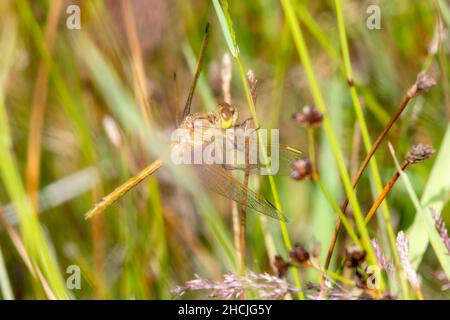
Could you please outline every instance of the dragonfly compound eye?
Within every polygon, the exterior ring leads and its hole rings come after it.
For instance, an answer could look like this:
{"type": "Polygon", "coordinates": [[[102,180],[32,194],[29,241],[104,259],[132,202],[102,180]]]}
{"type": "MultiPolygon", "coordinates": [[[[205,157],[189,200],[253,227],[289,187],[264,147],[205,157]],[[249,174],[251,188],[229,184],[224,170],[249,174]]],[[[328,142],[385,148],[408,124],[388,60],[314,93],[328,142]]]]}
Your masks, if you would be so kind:
{"type": "Polygon", "coordinates": [[[235,107],[233,107],[227,103],[223,102],[218,105],[218,112],[220,117],[221,123],[221,127],[225,129],[226,129],[230,128],[236,124],[238,113],[235,107]]]}

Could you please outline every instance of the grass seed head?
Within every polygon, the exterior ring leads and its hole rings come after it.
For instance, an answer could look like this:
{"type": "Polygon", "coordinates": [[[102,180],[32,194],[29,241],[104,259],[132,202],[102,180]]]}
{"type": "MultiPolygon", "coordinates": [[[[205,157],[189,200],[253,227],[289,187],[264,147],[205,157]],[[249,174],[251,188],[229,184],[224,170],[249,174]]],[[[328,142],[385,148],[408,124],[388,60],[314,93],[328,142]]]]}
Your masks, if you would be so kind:
{"type": "Polygon", "coordinates": [[[307,105],[303,107],[302,107],[300,111],[294,114],[293,115],[293,119],[296,123],[300,125],[309,127],[314,128],[318,126],[322,123],[323,117],[323,113],[319,111],[318,110],[315,106],[311,106],[307,105]]]}
{"type": "Polygon", "coordinates": [[[276,269],[278,273],[278,277],[281,278],[285,277],[286,274],[288,270],[291,265],[291,263],[286,261],[279,255],[275,256],[274,266],[276,269]]]}
{"type": "Polygon", "coordinates": [[[346,267],[351,268],[355,268],[359,266],[365,259],[366,255],[366,253],[364,250],[360,250],[357,246],[352,246],[354,247],[346,248],[345,253],[345,263],[346,267]]]}
{"type": "Polygon", "coordinates": [[[416,81],[412,87],[408,90],[408,95],[411,99],[412,98],[422,93],[427,91],[436,84],[436,81],[430,76],[424,72],[420,72],[417,77],[416,81]]]}
{"type": "Polygon", "coordinates": [[[312,171],[312,166],[311,162],[309,158],[303,158],[296,160],[292,165],[292,170],[291,177],[295,180],[303,180],[311,177],[312,171]]]}
{"type": "Polygon", "coordinates": [[[435,210],[431,209],[430,210],[433,219],[435,223],[435,227],[439,234],[447,250],[448,255],[450,255],[450,240],[444,220],[437,214],[435,210]]]}
{"type": "Polygon", "coordinates": [[[429,145],[424,144],[420,144],[412,147],[408,153],[407,158],[409,162],[413,164],[422,162],[434,155],[435,151],[433,147],[429,145]]]}
{"type": "Polygon", "coordinates": [[[302,264],[308,261],[309,261],[310,255],[309,253],[304,246],[300,246],[297,242],[294,246],[294,247],[289,253],[290,258],[295,262],[302,264]]]}

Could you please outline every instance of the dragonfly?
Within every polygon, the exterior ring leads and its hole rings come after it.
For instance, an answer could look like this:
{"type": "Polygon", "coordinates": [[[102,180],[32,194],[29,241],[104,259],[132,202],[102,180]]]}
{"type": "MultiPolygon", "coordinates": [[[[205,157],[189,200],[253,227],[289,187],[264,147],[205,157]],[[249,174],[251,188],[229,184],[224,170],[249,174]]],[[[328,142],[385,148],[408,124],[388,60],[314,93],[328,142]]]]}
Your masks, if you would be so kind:
{"type": "MultiPolygon", "coordinates": [[[[190,146],[189,150],[197,150],[213,140],[212,132],[223,139],[227,145],[236,148],[236,154],[243,154],[246,162],[235,162],[223,164],[211,163],[190,164],[201,183],[210,190],[216,193],[274,219],[287,221],[286,217],[268,200],[239,181],[233,174],[233,170],[253,172],[263,169],[267,164],[259,162],[249,163],[248,159],[250,146],[248,141],[242,146],[235,144],[236,137],[228,134],[235,131],[229,129],[243,129],[243,132],[248,132],[248,120],[238,125],[238,111],[236,107],[224,102],[218,104],[215,112],[190,113],[190,106],[195,85],[199,70],[198,66],[183,114],[183,119],[177,128],[184,133],[180,142],[172,144],[172,149],[184,150],[190,146]]],[[[102,212],[113,203],[122,197],[130,190],[152,174],[163,165],[163,160],[157,160],[117,188],[98,203],[86,214],[86,218],[90,218],[102,212]]],[[[286,145],[278,144],[269,144],[271,150],[279,155],[280,169],[277,174],[289,174],[293,163],[302,155],[300,151],[286,145]]],[[[202,55],[200,55],[199,64],[201,63],[202,55]]],[[[258,128],[252,129],[255,133],[258,128]]],[[[257,149],[262,145],[257,145],[257,149]]]]}

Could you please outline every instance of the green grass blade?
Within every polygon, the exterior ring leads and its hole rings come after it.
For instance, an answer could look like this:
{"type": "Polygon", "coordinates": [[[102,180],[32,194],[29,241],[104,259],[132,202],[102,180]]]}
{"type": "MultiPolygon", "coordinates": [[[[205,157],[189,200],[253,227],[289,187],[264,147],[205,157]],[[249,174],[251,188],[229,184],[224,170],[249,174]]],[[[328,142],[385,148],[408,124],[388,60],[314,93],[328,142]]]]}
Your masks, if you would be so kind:
{"type": "Polygon", "coordinates": [[[14,296],[9,279],[2,251],[0,245],[0,287],[2,294],[3,299],[8,300],[13,300],[14,296]]]}
{"type": "Polygon", "coordinates": [[[226,5],[227,9],[228,5],[227,1],[222,1],[219,4],[219,0],[212,0],[214,8],[220,24],[223,33],[228,46],[231,53],[236,58],[239,54],[239,50],[237,46],[234,31],[228,26],[231,25],[231,20],[227,10],[222,10],[221,3],[226,5]]]}
{"type": "MultiPolygon", "coordinates": [[[[361,133],[365,150],[368,154],[373,146],[366,121],[363,112],[359,96],[356,88],[354,84],[353,73],[347,38],[343,12],[341,2],[340,0],[335,0],[336,13],[338,22],[339,35],[346,77],[350,84],[350,93],[358,123],[361,129],[361,133]]],[[[382,233],[388,236],[391,251],[397,268],[400,266],[400,260],[396,250],[396,242],[394,229],[392,225],[390,212],[385,200],[381,206],[381,210],[384,220],[384,224],[380,223],[380,228],[382,233]]],[[[375,196],[381,193],[383,189],[383,185],[376,156],[375,154],[371,159],[369,164],[370,166],[373,193],[375,196]]]]}
{"type": "MultiPolygon", "coordinates": [[[[430,241],[434,249],[441,253],[445,252],[440,244],[442,240],[438,238],[433,226],[434,223],[429,212],[429,208],[433,208],[439,214],[447,202],[450,189],[450,125],[449,123],[434,164],[420,201],[419,209],[416,214],[414,222],[409,232],[411,248],[410,254],[412,261],[417,268],[420,264],[430,241]]],[[[447,267],[446,271],[448,278],[450,275],[450,256],[439,256],[442,265],[447,267]]]]}
{"type": "Polygon", "coordinates": [[[439,0],[438,2],[441,13],[448,27],[449,25],[450,27],[450,9],[446,1],[442,0],[439,0]]]}
{"type": "MultiPolygon", "coordinates": [[[[421,204],[414,190],[407,174],[402,171],[393,151],[391,144],[390,148],[398,171],[401,173],[401,177],[404,183],[408,193],[417,211],[417,215],[416,219],[420,222],[420,227],[428,237],[432,247],[448,279],[450,279],[450,256],[447,255],[447,250],[435,227],[428,208],[422,205],[421,204]]],[[[418,266],[416,258],[418,256],[413,256],[410,248],[410,259],[418,266]]],[[[413,248],[417,248],[417,246],[413,245],[410,240],[410,247],[413,248]]],[[[422,237],[423,241],[426,237],[422,237]]]]}
{"type": "Polygon", "coordinates": [[[5,189],[16,208],[19,216],[21,230],[26,248],[34,263],[41,268],[57,298],[66,299],[69,297],[66,291],[65,285],[55,260],[51,252],[50,247],[47,241],[27,196],[17,167],[17,163],[13,154],[12,143],[13,139],[11,133],[8,121],[8,115],[6,110],[4,90],[15,52],[16,34],[17,29],[14,21],[5,22],[9,31],[3,34],[0,43],[0,51],[3,53],[0,61],[0,153],[2,156],[2,161],[0,161],[0,177],[4,184],[5,189]]]}
{"type": "Polygon", "coordinates": [[[331,146],[345,190],[353,210],[357,226],[362,238],[364,247],[367,251],[368,261],[372,264],[376,265],[378,264],[372,247],[368,231],[365,225],[360,206],[352,187],[349,174],[348,174],[341,149],[331,124],[323,96],[315,75],[305,41],[301,30],[297,21],[292,1],[288,0],[281,0],[284,13],[289,24],[294,41],[296,47],[306,75],[312,96],[317,107],[324,115],[323,126],[328,142],[331,146]]]}

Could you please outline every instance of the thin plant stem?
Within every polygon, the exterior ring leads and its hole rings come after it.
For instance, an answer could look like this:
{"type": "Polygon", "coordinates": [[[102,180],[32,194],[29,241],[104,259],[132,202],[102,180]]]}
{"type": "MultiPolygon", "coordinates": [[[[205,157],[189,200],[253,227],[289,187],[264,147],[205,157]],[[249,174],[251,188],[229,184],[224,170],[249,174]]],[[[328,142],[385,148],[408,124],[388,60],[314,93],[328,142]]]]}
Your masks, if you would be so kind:
{"type": "MultiPolygon", "coordinates": [[[[48,91],[49,73],[50,75],[49,65],[42,59],[38,69],[33,93],[31,109],[31,115],[29,125],[29,129],[27,150],[26,173],[26,189],[32,205],[37,213],[39,209],[39,201],[38,197],[41,160],[42,128],[44,124],[44,116],[48,91]]],[[[49,9],[48,20],[46,24],[44,34],[45,44],[49,52],[53,51],[54,42],[58,23],[63,2],[64,1],[58,0],[52,2],[49,9]]]]}
{"type": "Polygon", "coordinates": [[[355,286],[356,285],[355,281],[342,276],[336,273],[328,271],[330,270],[325,270],[318,265],[315,261],[310,260],[306,262],[306,266],[312,268],[322,275],[324,275],[324,274],[333,280],[341,282],[347,284],[351,286],[355,286]]]}
{"type": "Polygon", "coordinates": [[[5,262],[2,251],[0,246],[0,287],[2,294],[3,299],[6,300],[14,300],[14,295],[9,278],[5,262]]]}
{"type": "Polygon", "coordinates": [[[138,36],[134,20],[134,14],[131,1],[121,1],[122,13],[127,38],[130,49],[132,61],[133,79],[134,92],[138,101],[138,103],[144,122],[148,126],[150,123],[150,118],[149,114],[150,108],[149,97],[144,69],[143,58],[142,58],[140,42],[138,36]]]}
{"type": "MultiPolygon", "coordinates": [[[[399,174],[402,178],[408,191],[417,210],[417,211],[421,211],[422,209],[420,205],[419,201],[415,195],[414,191],[409,181],[409,179],[402,169],[400,164],[399,163],[395,154],[395,152],[390,142],[388,144],[389,150],[393,158],[395,164],[399,173],[399,174]]],[[[424,300],[423,295],[420,286],[416,287],[417,286],[413,286],[413,289],[417,296],[419,300],[424,300]]]]}
{"type": "MultiPolygon", "coordinates": [[[[439,46],[438,50],[440,69],[442,73],[442,77],[443,81],[442,82],[444,95],[447,114],[448,119],[450,120],[450,99],[449,90],[450,92],[448,77],[448,67],[446,51],[445,45],[445,41],[439,41],[439,46]]],[[[441,15],[440,10],[436,10],[438,11],[438,30],[439,34],[438,39],[442,39],[447,36],[442,35],[443,29],[442,23],[443,24],[441,15]]]]}
{"type": "MultiPolygon", "coordinates": [[[[244,192],[243,195],[241,210],[241,219],[240,236],[241,242],[240,240],[240,245],[242,260],[241,269],[242,267],[242,272],[245,272],[246,240],[246,223],[247,197],[247,192],[244,192]]],[[[246,137],[245,155],[246,167],[244,174],[243,184],[247,187],[249,182],[248,157],[249,159],[249,148],[248,137],[246,137]]]]}
{"type": "MultiPolygon", "coordinates": [[[[238,209],[238,204],[234,201],[232,201],[231,206],[232,220],[233,232],[233,236],[235,244],[237,258],[237,269],[240,274],[243,275],[245,270],[245,250],[242,249],[242,243],[245,242],[245,234],[242,238],[241,234],[243,229],[240,225],[238,209]]],[[[223,98],[225,102],[231,105],[232,103],[231,89],[232,71],[232,66],[229,55],[225,54],[222,59],[221,66],[221,86],[222,90],[223,98]]],[[[232,172],[233,175],[236,179],[236,173],[232,172]]]]}
{"type": "MultiPolygon", "coordinates": [[[[3,62],[0,69],[0,137],[0,153],[2,157],[0,168],[0,175],[5,190],[14,204],[16,208],[17,215],[20,221],[20,226],[26,247],[29,252],[33,262],[42,267],[52,289],[57,297],[66,300],[69,296],[63,281],[62,277],[59,272],[55,257],[52,253],[49,244],[35,213],[33,207],[29,201],[25,188],[23,185],[11,145],[13,140],[10,129],[4,93],[6,81],[9,79],[9,74],[16,51],[16,39],[17,34],[16,23],[11,19],[6,19],[2,24],[11,32],[3,33],[0,41],[0,45],[3,50],[3,62]]],[[[22,1],[16,1],[19,7],[20,15],[26,22],[34,19],[32,15],[27,9],[23,10],[27,5],[22,1]],[[28,11],[23,15],[21,14],[25,11],[28,11]]]]}
{"type": "MultiPolygon", "coordinates": [[[[376,211],[392,188],[400,176],[400,172],[396,170],[396,172],[393,176],[389,182],[385,187],[368,212],[365,218],[365,222],[367,225],[371,219],[376,212],[376,211]]],[[[401,167],[402,170],[405,170],[406,168],[410,163],[407,159],[402,162],[401,167]]]]}
{"type": "Polygon", "coordinates": [[[341,219],[344,226],[352,239],[359,248],[362,248],[362,245],[356,233],[351,225],[348,220],[342,212],[334,199],[321,180],[316,168],[317,167],[314,143],[314,130],[308,126],[307,132],[308,138],[308,143],[309,157],[311,162],[312,170],[311,176],[312,180],[316,183],[324,196],[328,202],[332,207],[338,214],[341,219]]]}
{"type": "Polygon", "coordinates": [[[332,207],[338,214],[341,219],[345,229],[346,229],[349,235],[353,241],[360,249],[363,248],[362,244],[353,228],[347,218],[340,209],[336,202],[334,200],[331,194],[328,190],[324,185],[320,178],[317,176],[314,180],[329,203],[332,207]]]}
{"type": "Polygon", "coordinates": [[[317,174],[316,169],[316,157],[315,153],[314,136],[314,132],[312,128],[308,126],[307,130],[308,142],[308,146],[309,156],[312,166],[312,173],[313,177],[317,174]]]}
{"type": "Polygon", "coordinates": [[[339,173],[343,182],[345,191],[349,199],[353,209],[356,223],[358,230],[362,236],[364,249],[366,250],[369,263],[377,264],[374,252],[370,242],[368,231],[365,225],[360,206],[356,197],[353,191],[350,178],[346,168],[342,153],[336,136],[332,127],[324,100],[314,72],[312,66],[306,44],[304,40],[303,35],[296,18],[292,1],[288,0],[281,0],[282,6],[292,34],[298,53],[306,74],[313,98],[318,109],[324,114],[323,125],[324,130],[332,150],[338,166],[339,173]]]}
{"type": "Polygon", "coordinates": [[[173,81],[174,99],[175,100],[174,103],[175,119],[175,123],[180,123],[180,117],[179,106],[180,100],[179,87],[177,79],[177,75],[176,72],[174,72],[173,77],[173,81]]]}
{"type": "MultiPolygon", "coordinates": [[[[242,205],[241,210],[241,244],[240,244],[242,252],[241,254],[243,258],[242,270],[244,273],[245,269],[246,236],[246,225],[247,203],[248,197],[246,188],[243,193],[242,205]]],[[[249,167],[249,147],[250,149],[249,141],[249,137],[245,136],[245,167],[243,185],[248,188],[250,174],[249,167]]],[[[252,81],[252,86],[251,91],[253,104],[256,106],[256,101],[257,97],[256,86],[257,82],[253,72],[248,71],[250,72],[247,74],[248,82],[252,81]]],[[[250,123],[249,127],[250,129],[253,127],[250,123]]]]}
{"type": "MultiPolygon", "coordinates": [[[[352,184],[353,190],[359,182],[361,177],[371,158],[374,154],[380,145],[383,141],[387,134],[408,104],[412,98],[407,94],[403,99],[394,114],[384,128],[377,138],[372,147],[366,156],[359,168],[353,180],[352,184]]],[[[338,219],[335,228],[330,246],[328,252],[327,259],[324,265],[328,268],[330,263],[332,254],[336,244],[337,236],[340,230],[341,224],[340,218],[338,219]]],[[[347,197],[341,205],[341,209],[344,213],[349,203],[349,199],[347,197]]]]}
{"type": "Polygon", "coordinates": [[[361,129],[357,121],[356,121],[354,126],[354,130],[352,146],[352,151],[350,163],[350,171],[352,178],[352,180],[355,175],[358,167],[359,157],[361,138],[361,129]]]}
{"type": "MultiPolygon", "coordinates": [[[[341,2],[340,0],[335,0],[336,13],[338,22],[339,36],[344,62],[345,73],[350,90],[351,96],[358,122],[360,127],[364,145],[366,152],[370,152],[372,143],[362,109],[356,88],[353,81],[353,73],[347,39],[344,18],[341,2]]],[[[396,244],[395,235],[390,216],[389,210],[386,204],[384,204],[382,210],[388,235],[396,266],[399,266],[400,262],[398,254],[396,252],[396,244]]],[[[379,193],[383,190],[382,182],[377,163],[375,157],[371,157],[369,160],[374,183],[377,193],[379,193]]],[[[325,268],[329,268],[327,264],[325,268]]],[[[345,209],[343,211],[345,215],[345,209]]]]}
{"type": "Polygon", "coordinates": [[[45,277],[42,274],[38,266],[32,263],[32,261],[28,254],[27,250],[20,236],[17,232],[5,217],[3,209],[0,206],[0,224],[6,231],[24,264],[34,278],[38,280],[48,298],[52,300],[56,300],[56,297],[45,277]]]}

